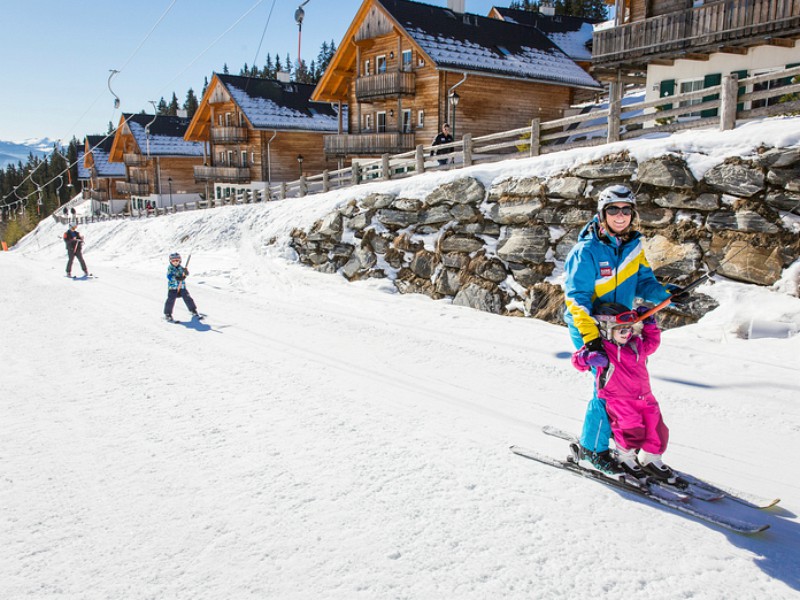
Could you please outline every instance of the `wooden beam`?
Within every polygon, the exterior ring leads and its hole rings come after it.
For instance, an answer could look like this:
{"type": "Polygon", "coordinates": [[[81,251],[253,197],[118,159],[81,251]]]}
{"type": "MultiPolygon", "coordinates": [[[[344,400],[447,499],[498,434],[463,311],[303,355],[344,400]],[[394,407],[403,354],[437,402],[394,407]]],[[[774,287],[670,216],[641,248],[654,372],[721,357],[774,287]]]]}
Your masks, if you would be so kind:
{"type": "Polygon", "coordinates": [[[748,49],[744,47],[726,46],[727,47],[722,47],[717,50],[721,53],[726,53],[740,55],[745,55],[748,53],[748,49]]]}
{"type": "Polygon", "coordinates": [[[796,42],[792,39],[777,38],[767,39],[767,44],[771,46],[781,47],[786,48],[793,48],[796,42]]]}
{"type": "Polygon", "coordinates": [[[704,53],[687,53],[679,57],[682,59],[689,60],[704,61],[708,61],[711,55],[704,53]]]}

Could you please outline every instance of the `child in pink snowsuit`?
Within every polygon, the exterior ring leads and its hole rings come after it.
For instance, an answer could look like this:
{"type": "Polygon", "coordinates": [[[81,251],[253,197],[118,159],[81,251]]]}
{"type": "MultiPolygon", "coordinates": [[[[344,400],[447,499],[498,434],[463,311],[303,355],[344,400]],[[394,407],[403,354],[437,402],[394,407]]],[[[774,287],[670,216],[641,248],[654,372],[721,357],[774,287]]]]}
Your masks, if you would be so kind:
{"type": "Polygon", "coordinates": [[[572,358],[573,365],[582,372],[594,368],[598,397],[605,401],[620,464],[626,472],[636,477],[651,475],[666,481],[674,478],[674,474],[660,459],[667,447],[670,432],[663,420],[659,405],[652,392],[647,367],[647,359],[660,345],[661,333],[653,317],[647,319],[642,323],[640,335],[633,332],[640,326],[615,321],[616,315],[631,312],[624,306],[610,303],[599,306],[595,318],[601,319],[599,328],[603,339],[602,343],[605,353],[587,351],[585,347],[575,353],[572,358]]]}

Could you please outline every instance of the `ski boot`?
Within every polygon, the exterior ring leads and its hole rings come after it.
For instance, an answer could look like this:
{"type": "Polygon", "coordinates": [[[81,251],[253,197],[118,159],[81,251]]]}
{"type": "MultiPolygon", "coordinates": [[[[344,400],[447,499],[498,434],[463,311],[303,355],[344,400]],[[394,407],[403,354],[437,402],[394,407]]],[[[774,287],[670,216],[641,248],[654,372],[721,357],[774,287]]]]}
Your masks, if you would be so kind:
{"type": "Polygon", "coordinates": [[[164,317],[166,321],[170,323],[174,323],[176,321],[172,318],[174,317],[170,314],[165,314],[164,317]]]}
{"type": "Polygon", "coordinates": [[[571,443],[570,448],[574,462],[579,463],[584,462],[583,467],[588,463],[591,468],[616,478],[620,478],[625,472],[612,456],[610,451],[594,452],[587,449],[577,443],[571,443]]]}
{"type": "Polygon", "coordinates": [[[638,461],[645,473],[660,481],[670,484],[679,484],[679,479],[670,467],[663,463],[661,459],[662,455],[658,454],[651,454],[641,450],[638,457],[638,461]]]}
{"type": "Polygon", "coordinates": [[[626,450],[618,447],[618,454],[617,458],[620,466],[626,474],[640,482],[647,479],[648,474],[642,467],[637,460],[636,449],[626,450]]]}

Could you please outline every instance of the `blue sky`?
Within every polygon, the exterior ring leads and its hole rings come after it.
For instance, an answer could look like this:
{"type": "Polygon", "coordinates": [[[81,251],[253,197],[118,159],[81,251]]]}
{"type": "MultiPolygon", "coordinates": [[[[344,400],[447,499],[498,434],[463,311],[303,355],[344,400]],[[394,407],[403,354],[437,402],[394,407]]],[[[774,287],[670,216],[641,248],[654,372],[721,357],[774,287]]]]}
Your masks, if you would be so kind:
{"type": "MultiPolygon", "coordinates": [[[[190,86],[199,95],[205,78],[225,64],[236,74],[244,63],[263,65],[267,54],[296,59],[299,32],[293,14],[303,0],[141,0],[134,2],[111,0],[81,0],[73,3],[60,0],[32,0],[3,3],[4,30],[0,42],[4,94],[0,94],[0,141],[46,137],[68,141],[73,135],[81,140],[85,134],[105,133],[109,120],[116,125],[122,112],[152,111],[149,100],[170,99],[174,90],[182,104],[190,86]],[[114,110],[114,99],[107,86],[110,68],[121,72],[112,79],[112,87],[121,100],[120,110],[114,110]],[[246,13],[245,18],[228,31],[246,13]]],[[[322,42],[334,40],[338,47],[362,0],[309,0],[304,9],[301,55],[307,63],[318,54],[322,42]]],[[[486,16],[492,5],[508,6],[510,0],[466,0],[466,11],[486,16]]],[[[426,0],[429,5],[446,6],[448,0],[426,0]]]]}

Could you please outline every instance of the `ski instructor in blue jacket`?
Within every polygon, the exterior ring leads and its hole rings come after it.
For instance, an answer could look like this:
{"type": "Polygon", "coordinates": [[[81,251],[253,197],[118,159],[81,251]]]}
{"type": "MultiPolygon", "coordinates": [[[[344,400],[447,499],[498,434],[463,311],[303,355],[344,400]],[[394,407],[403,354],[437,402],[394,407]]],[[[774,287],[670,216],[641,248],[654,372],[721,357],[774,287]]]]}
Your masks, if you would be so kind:
{"type": "MultiPolygon", "coordinates": [[[[644,253],[641,233],[637,231],[638,220],[635,195],[626,185],[612,185],[599,192],[597,214],[581,231],[578,241],[568,254],[565,263],[565,318],[573,343],[578,350],[585,345],[590,353],[605,354],[597,325],[592,317],[593,307],[600,303],[613,302],[632,308],[636,297],[648,302],[658,303],[670,297],[670,293],[656,279],[644,253]]],[[[622,470],[609,451],[609,440],[612,434],[604,403],[595,391],[588,406],[581,434],[579,458],[588,461],[598,470],[616,474],[622,470]]]]}

